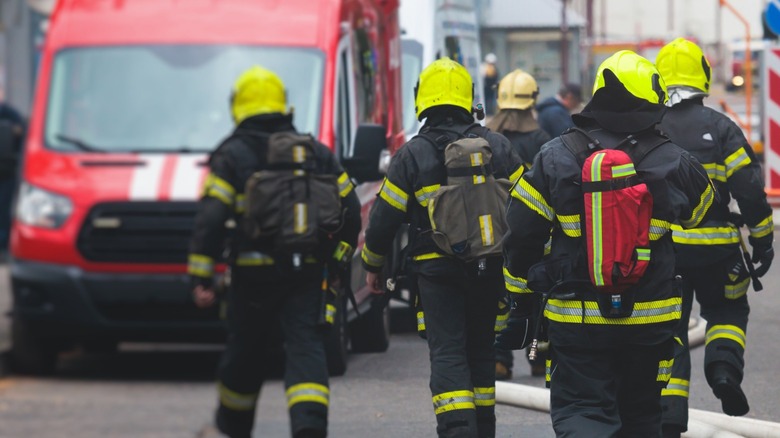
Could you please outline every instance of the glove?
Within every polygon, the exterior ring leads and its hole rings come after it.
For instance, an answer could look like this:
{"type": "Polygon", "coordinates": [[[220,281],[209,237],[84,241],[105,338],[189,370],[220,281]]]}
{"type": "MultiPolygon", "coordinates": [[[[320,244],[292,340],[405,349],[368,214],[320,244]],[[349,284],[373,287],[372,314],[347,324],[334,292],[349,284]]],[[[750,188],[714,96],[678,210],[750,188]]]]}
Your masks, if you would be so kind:
{"type": "Polygon", "coordinates": [[[774,257],[774,251],[771,243],[768,245],[760,243],[757,239],[749,238],[750,243],[753,249],[753,253],[751,261],[753,264],[760,263],[760,265],[755,267],[754,270],[756,276],[761,277],[767,273],[774,257]]]}
{"type": "Polygon", "coordinates": [[[534,332],[536,325],[536,313],[530,309],[521,309],[513,308],[510,312],[506,328],[496,336],[495,345],[496,349],[511,350],[520,350],[530,345],[534,336],[534,332]]]}

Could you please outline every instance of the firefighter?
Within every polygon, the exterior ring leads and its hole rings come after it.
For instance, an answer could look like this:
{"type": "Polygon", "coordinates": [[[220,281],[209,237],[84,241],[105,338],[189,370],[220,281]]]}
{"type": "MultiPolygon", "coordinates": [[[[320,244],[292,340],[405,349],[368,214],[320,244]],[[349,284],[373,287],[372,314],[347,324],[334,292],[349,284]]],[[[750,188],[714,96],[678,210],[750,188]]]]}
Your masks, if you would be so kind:
{"type": "MultiPolygon", "coordinates": [[[[209,162],[210,171],[203,188],[189,253],[189,272],[195,285],[193,293],[196,306],[208,307],[216,303],[214,264],[220,260],[226,238],[226,221],[235,221],[228,257],[231,279],[227,300],[227,347],[218,369],[218,388],[219,404],[216,415],[216,428],[230,437],[249,437],[253,426],[256,404],[264,377],[263,370],[268,359],[263,355],[272,339],[268,335],[281,326],[285,344],[285,386],[293,438],[326,437],[329,401],[328,374],[323,343],[324,333],[318,324],[321,314],[323,273],[326,261],[312,253],[303,254],[306,261],[297,269],[292,261],[274,257],[274,245],[265,240],[251,240],[246,234],[246,182],[255,172],[267,168],[270,135],[276,133],[295,133],[291,113],[287,112],[286,91],[280,78],[269,70],[255,65],[240,75],[234,85],[230,108],[236,125],[235,131],[212,153],[209,162]]],[[[314,173],[338,176],[342,205],[346,212],[339,248],[355,245],[360,227],[360,206],[351,181],[326,146],[314,142],[314,173]]]]}
{"type": "Polygon", "coordinates": [[[447,58],[441,58],[428,66],[421,72],[416,89],[415,103],[418,120],[425,121],[420,133],[398,150],[391,163],[377,199],[371,210],[362,253],[363,265],[368,272],[366,280],[373,293],[381,294],[383,290],[379,273],[391,248],[396,232],[403,223],[410,223],[410,268],[418,282],[431,361],[430,389],[440,437],[495,437],[495,356],[493,346],[497,301],[504,292],[501,276],[501,258],[487,260],[484,275],[478,275],[478,266],[445,255],[434,243],[428,211],[430,197],[448,181],[443,150],[449,143],[466,136],[485,138],[492,149],[492,171],[496,178],[509,178],[521,169],[521,160],[513,151],[507,139],[476,124],[472,115],[473,88],[471,76],[463,66],[447,58]]]}
{"type": "Polygon", "coordinates": [[[708,96],[711,77],[710,64],[699,47],[692,42],[679,37],[663,47],[657,56],[656,65],[669,89],[669,109],[660,127],[666,134],[703,164],[719,195],[719,202],[714,205],[709,220],[693,229],[684,230],[674,225],[673,238],[678,256],[677,269],[684,279],[683,312],[677,334],[683,344],[677,346],[670,384],[663,392],[664,418],[664,433],[668,436],[678,436],[687,429],[689,388],[691,361],[687,343],[687,331],[694,295],[701,308],[701,315],[707,322],[704,366],[706,378],[716,397],[721,400],[723,412],[733,416],[745,415],[749,409],[748,401],[740,386],[743,377],[745,344],[749,310],[747,295],[750,279],[740,253],[740,219],[729,211],[729,200],[735,199],[744,222],[749,228],[749,241],[753,249],[753,262],[761,262],[755,273],[759,277],[767,272],[773,257],[773,226],[772,210],[766,199],[761,168],[749,143],[735,123],[724,115],[704,105],[702,100],[708,96]]]}
{"type": "MultiPolygon", "coordinates": [[[[514,298],[535,295],[530,291],[556,292],[547,300],[544,315],[549,320],[551,415],[556,436],[620,437],[658,437],[661,432],[661,390],[669,377],[673,348],[673,333],[680,316],[682,299],[674,283],[674,253],[670,228],[676,220],[691,228],[703,221],[715,195],[703,168],[691,156],[655,130],[665,111],[666,87],[652,63],[631,51],[619,51],[603,62],[597,71],[592,100],[574,119],[577,129],[552,140],[538,154],[532,167],[514,186],[506,214],[510,230],[504,238],[506,284],[514,298]],[[625,206],[610,211],[592,200],[595,211],[584,209],[590,192],[617,189],[621,187],[649,191],[653,202],[639,204],[649,209],[643,233],[650,248],[636,249],[637,259],[645,260],[645,274],[618,299],[595,289],[591,270],[605,248],[635,237],[610,232],[597,234],[598,218],[627,211],[625,206]],[[583,167],[586,155],[593,161],[599,150],[634,154],[633,165],[612,168],[625,178],[617,182],[583,185],[590,165],[583,167]],[[542,264],[545,243],[552,235],[551,254],[542,264]]],[[[530,320],[535,316],[529,308],[525,310],[530,320]]]]}
{"type": "MultiPolygon", "coordinates": [[[[543,130],[539,126],[533,114],[533,109],[539,93],[539,89],[536,81],[531,75],[520,69],[516,69],[504,77],[498,85],[498,94],[497,103],[499,110],[487,125],[490,129],[503,135],[511,142],[514,149],[522,159],[526,168],[530,168],[534,158],[542,146],[552,138],[543,130]]],[[[512,350],[496,349],[496,380],[511,380],[514,360],[512,350]]],[[[535,360],[529,360],[532,376],[545,376],[545,354],[539,354],[535,360]]],[[[500,332],[502,327],[502,321],[507,317],[509,313],[499,311],[499,320],[495,331],[500,332]]]]}

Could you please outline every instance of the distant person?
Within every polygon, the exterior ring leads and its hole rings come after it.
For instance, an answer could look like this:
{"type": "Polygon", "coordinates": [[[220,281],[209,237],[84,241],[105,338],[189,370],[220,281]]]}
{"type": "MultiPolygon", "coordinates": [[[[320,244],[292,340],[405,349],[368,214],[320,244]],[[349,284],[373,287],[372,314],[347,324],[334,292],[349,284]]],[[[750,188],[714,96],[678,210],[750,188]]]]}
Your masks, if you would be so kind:
{"type": "MultiPolygon", "coordinates": [[[[530,169],[534,159],[543,145],[552,138],[540,128],[533,114],[533,110],[539,91],[537,82],[531,75],[520,69],[516,69],[504,77],[498,85],[498,94],[497,99],[498,111],[487,125],[489,129],[504,135],[510,142],[513,148],[521,158],[526,168],[530,169]]],[[[496,380],[508,380],[512,378],[514,359],[512,350],[496,348],[496,380]]],[[[542,353],[535,360],[531,361],[531,375],[536,376],[545,376],[545,366],[546,354],[542,353]]],[[[497,333],[502,329],[502,319],[498,318],[496,328],[497,333]]]]}
{"type": "Polygon", "coordinates": [[[553,138],[559,136],[574,125],[570,114],[582,104],[581,93],[581,87],[576,84],[565,84],[558,92],[555,96],[547,98],[538,104],[536,108],[540,127],[549,134],[553,138]]]}
{"type": "Polygon", "coordinates": [[[0,88],[0,122],[8,123],[10,138],[5,140],[11,143],[11,148],[5,156],[0,156],[0,251],[5,251],[8,247],[12,214],[11,209],[12,200],[18,174],[18,159],[21,149],[24,131],[24,121],[20,113],[5,101],[4,91],[0,88]]]}
{"type": "Polygon", "coordinates": [[[496,65],[497,59],[496,55],[492,53],[488,53],[485,58],[482,70],[483,78],[483,91],[485,102],[485,111],[487,115],[493,115],[496,111],[496,104],[497,88],[500,77],[499,72],[496,65]]]}

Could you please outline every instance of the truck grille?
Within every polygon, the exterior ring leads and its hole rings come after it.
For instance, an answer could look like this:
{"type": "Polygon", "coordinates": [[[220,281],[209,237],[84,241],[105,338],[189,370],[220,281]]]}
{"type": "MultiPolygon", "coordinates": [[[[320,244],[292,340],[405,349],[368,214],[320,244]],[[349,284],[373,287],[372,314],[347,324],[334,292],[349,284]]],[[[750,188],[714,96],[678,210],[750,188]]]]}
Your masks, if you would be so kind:
{"type": "Polygon", "coordinates": [[[189,243],[194,225],[197,206],[197,202],[117,202],[98,204],[91,210],[84,223],[78,239],[78,249],[87,260],[101,262],[162,263],[186,263],[189,243]]]}

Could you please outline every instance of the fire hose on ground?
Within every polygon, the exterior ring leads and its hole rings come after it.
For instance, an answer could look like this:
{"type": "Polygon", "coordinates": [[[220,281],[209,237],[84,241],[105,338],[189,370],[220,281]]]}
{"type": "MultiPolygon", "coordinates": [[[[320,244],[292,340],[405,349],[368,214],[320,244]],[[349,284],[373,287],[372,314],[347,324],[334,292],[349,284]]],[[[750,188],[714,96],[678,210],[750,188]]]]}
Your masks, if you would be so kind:
{"type": "MultiPolygon", "coordinates": [[[[688,431],[682,436],[688,438],[761,438],[780,437],[780,424],[771,422],[741,417],[731,417],[723,414],[693,409],[689,409],[689,416],[688,431]]],[[[547,389],[505,382],[496,382],[496,403],[504,404],[548,413],[550,409],[550,395],[547,389]]],[[[705,341],[706,323],[703,319],[692,319],[689,328],[689,347],[700,346],[705,341]]]]}

